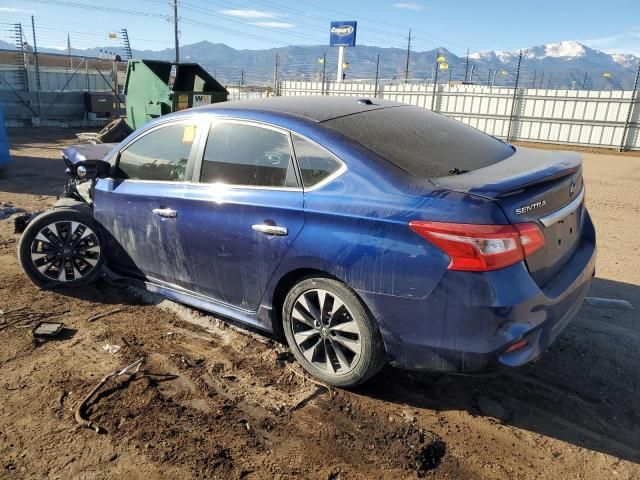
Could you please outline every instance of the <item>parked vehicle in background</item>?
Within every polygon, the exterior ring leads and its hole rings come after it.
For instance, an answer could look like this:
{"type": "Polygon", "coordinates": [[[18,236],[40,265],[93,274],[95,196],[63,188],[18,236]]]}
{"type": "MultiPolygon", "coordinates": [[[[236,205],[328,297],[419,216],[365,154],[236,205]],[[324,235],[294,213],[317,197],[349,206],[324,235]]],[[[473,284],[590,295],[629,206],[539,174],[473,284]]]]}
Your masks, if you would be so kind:
{"type": "Polygon", "coordinates": [[[577,154],[518,149],[458,122],[417,107],[375,100],[333,97],[291,97],[219,104],[167,115],[137,131],[106,154],[77,147],[63,152],[72,178],[67,198],[31,222],[20,242],[20,262],[30,278],[43,288],[83,284],[97,278],[103,265],[159,294],[285,337],[295,357],[309,373],[334,386],[352,386],[371,378],[387,361],[400,368],[469,373],[519,366],[536,358],[551,345],[577,311],[594,275],[596,250],[595,231],[585,205],[581,161],[577,154]],[[83,196],[77,182],[90,188],[83,196]]]}

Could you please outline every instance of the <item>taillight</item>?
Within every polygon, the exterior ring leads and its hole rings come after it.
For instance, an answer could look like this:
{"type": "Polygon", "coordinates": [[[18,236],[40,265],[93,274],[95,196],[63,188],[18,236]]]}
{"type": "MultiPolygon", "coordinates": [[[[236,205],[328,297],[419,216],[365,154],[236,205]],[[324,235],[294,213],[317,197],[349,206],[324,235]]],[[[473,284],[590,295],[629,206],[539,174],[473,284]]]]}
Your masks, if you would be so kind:
{"type": "Polygon", "coordinates": [[[545,242],[543,233],[536,223],[524,223],[512,225],[492,225],[460,224],[424,221],[413,221],[408,224],[412,230],[443,250],[451,259],[448,268],[452,270],[479,271],[487,271],[499,269],[516,263],[531,255],[544,246],[545,242]]]}

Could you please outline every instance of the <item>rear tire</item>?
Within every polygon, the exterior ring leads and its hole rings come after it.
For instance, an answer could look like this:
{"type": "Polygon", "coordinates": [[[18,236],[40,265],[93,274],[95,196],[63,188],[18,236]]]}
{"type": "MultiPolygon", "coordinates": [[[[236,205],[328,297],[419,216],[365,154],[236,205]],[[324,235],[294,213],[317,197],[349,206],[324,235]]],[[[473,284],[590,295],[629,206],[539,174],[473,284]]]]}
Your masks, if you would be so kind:
{"type": "Polygon", "coordinates": [[[64,287],[74,287],[90,284],[101,276],[101,268],[104,262],[103,239],[98,226],[93,219],[91,209],[79,206],[73,207],[57,208],[44,212],[31,220],[22,235],[18,247],[18,254],[20,265],[31,281],[39,287],[49,289],[64,287]]]}
{"type": "Polygon", "coordinates": [[[302,280],[289,291],[284,302],[282,315],[284,332],[288,344],[295,357],[308,373],[328,384],[339,387],[353,387],[366,381],[377,373],[386,363],[386,356],[380,332],[374,319],[354,292],[341,282],[329,278],[315,277],[302,280]]]}

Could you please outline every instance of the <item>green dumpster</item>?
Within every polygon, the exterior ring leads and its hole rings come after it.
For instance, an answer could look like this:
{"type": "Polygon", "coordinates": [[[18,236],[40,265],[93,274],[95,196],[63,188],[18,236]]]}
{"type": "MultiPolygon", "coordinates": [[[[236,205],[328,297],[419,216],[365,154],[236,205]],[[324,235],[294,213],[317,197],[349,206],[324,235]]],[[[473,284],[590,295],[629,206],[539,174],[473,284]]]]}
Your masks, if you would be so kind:
{"type": "Polygon", "coordinates": [[[127,124],[134,130],[140,127],[149,121],[165,114],[197,106],[226,101],[228,96],[228,91],[198,64],[192,63],[182,63],[176,64],[171,62],[151,60],[129,60],[125,80],[124,92],[126,99],[127,124]],[[170,76],[175,65],[175,77],[170,76]]]}

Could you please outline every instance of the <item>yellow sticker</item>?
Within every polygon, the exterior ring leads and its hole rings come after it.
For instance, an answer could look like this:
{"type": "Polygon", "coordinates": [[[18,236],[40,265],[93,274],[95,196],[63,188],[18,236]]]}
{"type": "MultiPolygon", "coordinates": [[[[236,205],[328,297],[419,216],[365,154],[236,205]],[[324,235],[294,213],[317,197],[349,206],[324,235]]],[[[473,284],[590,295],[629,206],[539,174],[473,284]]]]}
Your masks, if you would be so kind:
{"type": "Polygon", "coordinates": [[[444,55],[438,55],[437,58],[437,62],[440,63],[444,63],[446,60],[444,55]]]}
{"type": "Polygon", "coordinates": [[[612,76],[613,75],[609,72],[605,71],[603,74],[603,78],[604,77],[608,78],[612,76]]]}
{"type": "Polygon", "coordinates": [[[187,125],[184,130],[182,139],[182,143],[189,144],[193,142],[195,137],[195,133],[196,127],[195,125],[187,125]]]}
{"type": "Polygon", "coordinates": [[[447,63],[440,63],[439,66],[440,70],[448,70],[449,67],[447,63]]]}
{"type": "Polygon", "coordinates": [[[189,108],[188,101],[189,99],[188,94],[181,94],[178,96],[178,100],[176,110],[177,111],[183,110],[189,108]]]}

